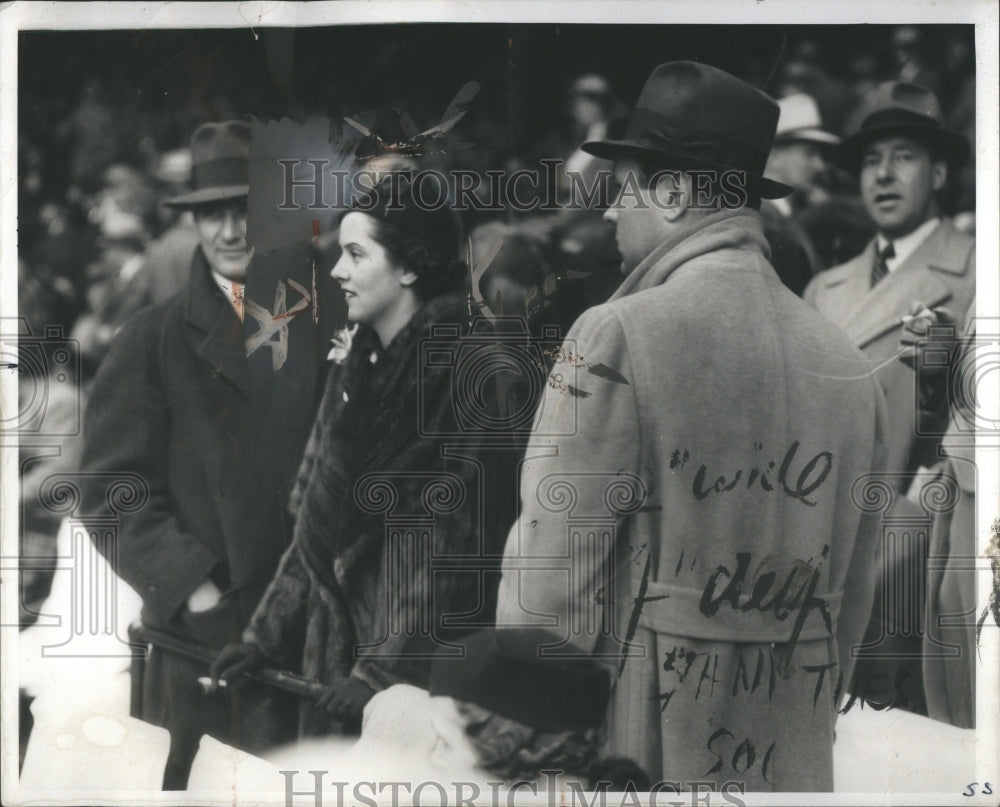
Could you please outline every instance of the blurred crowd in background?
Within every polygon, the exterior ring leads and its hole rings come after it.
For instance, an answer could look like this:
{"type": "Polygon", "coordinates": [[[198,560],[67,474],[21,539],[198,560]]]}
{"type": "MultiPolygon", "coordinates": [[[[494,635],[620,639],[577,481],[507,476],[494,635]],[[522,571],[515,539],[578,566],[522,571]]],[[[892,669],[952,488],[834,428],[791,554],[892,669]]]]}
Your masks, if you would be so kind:
{"type": "MultiPolygon", "coordinates": [[[[21,33],[18,162],[19,313],[36,339],[50,334],[79,343],[80,373],[66,384],[50,384],[45,417],[53,421],[79,405],[115,331],[130,314],[181,289],[198,239],[191,220],[160,205],[189,182],[191,159],[185,146],[197,125],[208,120],[325,116],[335,123],[368,110],[382,110],[383,136],[394,137],[393,126],[431,128],[464,82],[475,81],[481,88],[452,134],[466,145],[434,156],[433,167],[474,171],[536,169],[540,159],[563,159],[569,171],[592,169],[579,145],[615,132],[653,64],[690,57],[722,67],[779,99],[802,92],[814,99],[825,131],[848,134],[859,99],[881,81],[898,78],[926,85],[941,99],[948,125],[975,141],[975,50],[971,26],[588,26],[434,25],[261,30],[257,39],[249,31],[39,32],[21,33]]],[[[511,210],[469,216],[474,258],[491,262],[479,286],[490,307],[567,327],[581,310],[606,299],[620,279],[614,242],[596,210],[541,214],[511,210]]],[[[840,263],[858,254],[875,232],[859,202],[854,180],[821,158],[791,201],[815,251],[814,272],[840,263]]],[[[54,554],[58,516],[25,506],[23,554],[38,558],[54,554]]],[[[975,159],[951,183],[947,211],[962,229],[974,232],[975,159]]],[[[36,502],[40,471],[53,472],[51,463],[25,465],[23,503],[36,502]]],[[[25,604],[39,602],[46,594],[47,574],[24,571],[25,604]]],[[[58,463],[72,469],[78,448],[69,428],[58,463]]]]}

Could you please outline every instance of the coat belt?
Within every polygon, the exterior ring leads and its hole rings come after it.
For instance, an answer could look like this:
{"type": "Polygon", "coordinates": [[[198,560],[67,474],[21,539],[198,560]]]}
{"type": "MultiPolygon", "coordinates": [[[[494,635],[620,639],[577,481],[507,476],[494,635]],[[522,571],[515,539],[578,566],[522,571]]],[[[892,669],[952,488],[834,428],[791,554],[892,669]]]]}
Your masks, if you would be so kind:
{"type": "MultiPolygon", "coordinates": [[[[728,602],[722,603],[715,614],[707,616],[699,609],[703,591],[648,581],[638,625],[658,633],[707,640],[741,643],[786,643],[790,641],[803,605],[802,600],[780,621],[772,609],[763,611],[755,608],[746,611],[735,608],[728,602]]],[[[815,641],[832,638],[819,607],[810,607],[796,641],[815,641]]],[[[818,593],[813,596],[826,603],[834,631],[837,626],[843,592],[818,593]]],[[[763,601],[769,602],[773,594],[769,594],[763,601]]]]}

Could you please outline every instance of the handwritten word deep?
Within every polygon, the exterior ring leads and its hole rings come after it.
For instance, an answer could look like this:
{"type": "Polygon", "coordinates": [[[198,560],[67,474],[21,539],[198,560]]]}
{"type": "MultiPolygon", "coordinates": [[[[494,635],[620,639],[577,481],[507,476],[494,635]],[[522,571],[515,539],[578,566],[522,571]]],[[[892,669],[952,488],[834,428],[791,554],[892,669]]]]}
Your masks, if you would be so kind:
{"type": "MultiPolygon", "coordinates": [[[[758,571],[753,580],[748,581],[751,553],[737,553],[735,572],[720,564],[708,579],[699,604],[700,611],[707,617],[714,616],[727,601],[733,610],[744,612],[756,610],[762,612],[772,611],[777,621],[783,622],[797,609],[796,619],[788,641],[786,665],[810,613],[815,610],[820,614],[827,629],[832,633],[832,620],[827,601],[815,594],[821,573],[822,560],[814,565],[811,561],[796,561],[778,590],[768,598],[779,576],[774,570],[758,571]],[[728,582],[720,594],[715,594],[722,578],[728,578],[728,582]]],[[[829,555],[829,545],[824,545],[821,554],[823,560],[829,555]]]]}

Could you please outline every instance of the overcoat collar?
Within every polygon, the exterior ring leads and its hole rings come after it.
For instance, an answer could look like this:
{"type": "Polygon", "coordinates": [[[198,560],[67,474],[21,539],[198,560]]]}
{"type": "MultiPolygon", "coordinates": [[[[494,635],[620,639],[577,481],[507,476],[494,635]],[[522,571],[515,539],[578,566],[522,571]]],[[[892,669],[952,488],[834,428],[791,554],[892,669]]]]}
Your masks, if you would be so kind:
{"type": "Polygon", "coordinates": [[[244,354],[243,325],[211,275],[210,267],[200,246],[194,254],[191,276],[187,289],[186,322],[188,326],[188,335],[198,354],[219,374],[232,384],[244,395],[248,395],[248,378],[244,354]]]}
{"type": "Polygon", "coordinates": [[[679,230],[650,253],[624,280],[611,299],[617,299],[663,284],[679,266],[703,255],[725,249],[754,251],[766,259],[769,255],[769,248],[763,232],[763,224],[760,214],[753,210],[744,208],[736,210],[728,210],[712,213],[697,220],[693,225],[679,230]]]}
{"type": "Polygon", "coordinates": [[[901,319],[917,301],[931,309],[952,297],[950,278],[963,277],[968,270],[968,250],[959,248],[955,241],[956,231],[950,221],[943,221],[905,261],[873,288],[870,288],[870,268],[874,259],[875,239],[870,242],[860,256],[827,279],[828,294],[844,298],[846,304],[834,306],[836,310],[852,311],[843,324],[845,328],[860,349],[902,324],[901,319]]]}

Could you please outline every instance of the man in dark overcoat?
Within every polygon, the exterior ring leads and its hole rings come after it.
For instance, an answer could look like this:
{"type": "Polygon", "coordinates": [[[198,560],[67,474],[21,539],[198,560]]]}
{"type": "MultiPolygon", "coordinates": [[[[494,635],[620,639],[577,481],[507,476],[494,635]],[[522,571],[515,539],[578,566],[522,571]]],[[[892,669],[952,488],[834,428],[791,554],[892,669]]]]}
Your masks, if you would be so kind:
{"type": "MultiPolygon", "coordinates": [[[[94,517],[104,514],[106,479],[127,472],[140,475],[149,486],[149,502],[137,512],[120,516],[114,569],[143,599],[143,625],[212,652],[239,636],[275,571],[290,536],[286,500],[311,423],[316,394],[319,347],[310,305],[300,315],[286,316],[270,339],[258,338],[270,300],[242,299],[247,278],[275,271],[255,257],[247,241],[246,225],[251,127],[243,122],[206,123],[193,135],[193,190],[167,202],[193,211],[200,238],[187,287],[172,298],[136,314],[122,327],[96,378],[86,414],[83,471],[92,481],[83,486],[84,514],[94,517]]],[[[202,734],[254,751],[294,737],[296,705],[254,684],[206,696],[197,678],[207,675],[208,665],[152,644],[142,680],[141,718],[170,730],[171,746],[164,789],[183,789],[202,734]]],[[[297,299],[291,280],[308,292],[310,266],[304,257],[282,266],[288,310],[297,299]]]]}
{"type": "Polygon", "coordinates": [[[622,140],[585,144],[597,155],[612,158],[621,193],[605,216],[615,225],[625,280],[609,302],[586,311],[571,328],[541,401],[521,478],[522,513],[508,536],[498,600],[498,625],[546,624],[565,638],[540,653],[596,653],[612,667],[615,683],[606,720],[607,754],[632,758],[663,788],[735,787],[749,790],[832,790],[833,736],[838,696],[872,599],[876,526],[859,505],[858,486],[880,462],[886,408],[863,356],[842,333],[783,286],[769,262],[758,201],[788,193],[791,188],[762,176],[779,114],[774,100],[732,76],[701,63],[675,62],[657,66],[645,85],[622,140]]]}

